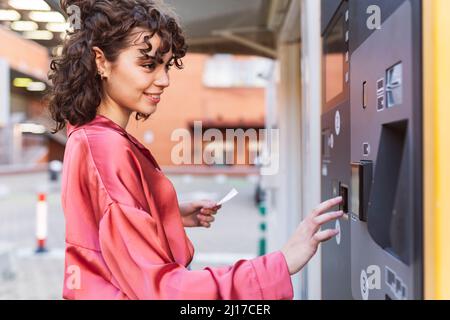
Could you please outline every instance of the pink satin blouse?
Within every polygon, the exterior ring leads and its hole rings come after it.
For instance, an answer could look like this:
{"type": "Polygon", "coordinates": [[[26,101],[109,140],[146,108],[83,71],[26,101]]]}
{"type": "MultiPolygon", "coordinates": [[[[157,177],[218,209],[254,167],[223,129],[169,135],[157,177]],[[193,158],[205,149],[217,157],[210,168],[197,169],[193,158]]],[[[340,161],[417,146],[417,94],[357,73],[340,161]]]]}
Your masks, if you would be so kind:
{"type": "Polygon", "coordinates": [[[65,274],[63,289],[63,299],[286,299],[293,299],[293,288],[284,256],[279,250],[250,260],[240,260],[231,266],[191,270],[187,269],[194,255],[194,248],[183,227],[176,192],[171,182],[162,172],[149,150],[117,124],[105,116],[97,115],[93,121],[81,126],[67,125],[67,143],[64,156],[61,199],[66,223],[65,274]]]}

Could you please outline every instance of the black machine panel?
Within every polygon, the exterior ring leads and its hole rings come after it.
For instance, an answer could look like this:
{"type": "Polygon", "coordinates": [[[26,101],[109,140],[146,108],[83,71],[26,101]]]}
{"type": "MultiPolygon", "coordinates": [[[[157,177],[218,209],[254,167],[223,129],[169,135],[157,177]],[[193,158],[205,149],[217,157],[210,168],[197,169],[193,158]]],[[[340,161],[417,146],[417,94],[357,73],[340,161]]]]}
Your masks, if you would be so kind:
{"type": "MultiPolygon", "coordinates": [[[[335,1],[322,1],[322,17],[329,17],[323,34],[322,61],[322,164],[321,194],[322,199],[328,199],[342,194],[347,201],[340,207],[348,213],[349,207],[348,201],[350,182],[350,171],[346,169],[350,161],[350,112],[349,89],[349,54],[348,47],[349,15],[347,2],[335,1]],[[330,13],[330,9],[335,11],[330,13]]],[[[351,299],[350,246],[350,221],[342,219],[327,227],[340,229],[341,233],[337,238],[322,245],[322,298],[327,299],[351,299]]]]}
{"type": "MultiPolygon", "coordinates": [[[[322,200],[341,194],[344,198],[344,209],[348,211],[349,220],[341,219],[337,225],[342,230],[338,241],[330,241],[322,246],[322,295],[324,299],[419,299],[423,297],[422,228],[422,213],[421,66],[421,2],[417,0],[350,0],[340,2],[339,7],[325,24],[323,35],[322,172],[322,200]]],[[[329,1],[322,1],[323,14],[330,15],[323,6],[329,1]]]]}

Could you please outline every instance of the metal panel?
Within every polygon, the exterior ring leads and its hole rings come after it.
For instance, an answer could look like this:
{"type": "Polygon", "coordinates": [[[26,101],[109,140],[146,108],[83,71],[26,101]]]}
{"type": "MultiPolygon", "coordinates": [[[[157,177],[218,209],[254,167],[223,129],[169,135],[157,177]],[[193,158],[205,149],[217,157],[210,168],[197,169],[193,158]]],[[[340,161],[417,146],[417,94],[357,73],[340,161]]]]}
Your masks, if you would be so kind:
{"type": "MultiPolygon", "coordinates": [[[[422,214],[421,198],[422,180],[421,162],[422,148],[420,123],[422,106],[420,99],[416,99],[416,93],[420,91],[421,76],[416,67],[421,65],[420,59],[415,58],[414,53],[421,49],[414,40],[421,36],[413,32],[415,25],[420,24],[420,10],[414,10],[414,1],[405,1],[382,23],[381,28],[371,33],[350,56],[351,66],[351,88],[350,92],[351,118],[351,163],[359,163],[363,160],[373,162],[373,179],[370,185],[370,195],[367,205],[367,221],[362,221],[353,209],[351,217],[351,280],[353,297],[359,299],[420,299],[422,295],[421,241],[422,237],[420,218],[422,214]],[[367,89],[367,107],[363,107],[363,89],[365,85],[367,89]]],[[[350,194],[359,193],[361,190],[350,190],[350,194]]],[[[351,1],[350,12],[354,8],[351,1]]]]}
{"type": "MultiPolygon", "coordinates": [[[[348,42],[344,36],[348,30],[348,22],[347,15],[348,3],[344,1],[329,22],[323,38],[323,62],[322,66],[323,74],[322,123],[322,160],[321,199],[325,200],[338,195],[342,191],[348,190],[350,183],[350,173],[348,165],[350,161],[350,112],[348,66],[348,42]],[[329,86],[331,93],[326,93],[329,86]],[[332,71],[327,71],[328,67],[332,71]]],[[[348,219],[341,219],[336,223],[331,224],[325,227],[341,229],[339,236],[332,240],[322,244],[322,299],[352,299],[350,275],[350,223],[348,219]]],[[[325,8],[322,5],[322,15],[325,8]]]]}

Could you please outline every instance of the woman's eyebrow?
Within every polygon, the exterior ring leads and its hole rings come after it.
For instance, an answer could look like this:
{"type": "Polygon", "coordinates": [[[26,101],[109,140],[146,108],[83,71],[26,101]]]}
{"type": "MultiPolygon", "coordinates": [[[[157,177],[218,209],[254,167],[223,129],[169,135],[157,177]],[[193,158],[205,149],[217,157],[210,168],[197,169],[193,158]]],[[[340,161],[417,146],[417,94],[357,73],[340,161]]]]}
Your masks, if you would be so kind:
{"type": "Polygon", "coordinates": [[[140,61],[152,61],[156,60],[156,57],[148,54],[142,54],[142,52],[140,52],[140,54],[136,59],[140,61]]]}
{"type": "MultiPolygon", "coordinates": [[[[141,55],[136,58],[138,61],[147,62],[153,62],[157,60],[156,57],[157,56],[152,56],[147,54],[145,55],[141,55]]],[[[171,63],[174,58],[171,56],[168,60],[163,62],[162,64],[166,64],[166,65],[171,63]]]]}

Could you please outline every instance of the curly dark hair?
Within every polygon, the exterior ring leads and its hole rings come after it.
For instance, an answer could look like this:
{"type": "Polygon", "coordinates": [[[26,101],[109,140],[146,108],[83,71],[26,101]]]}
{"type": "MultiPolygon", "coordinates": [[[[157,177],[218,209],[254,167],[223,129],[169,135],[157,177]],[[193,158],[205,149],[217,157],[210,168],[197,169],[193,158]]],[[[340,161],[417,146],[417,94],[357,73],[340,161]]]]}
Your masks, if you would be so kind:
{"type": "MultiPolygon", "coordinates": [[[[107,60],[114,63],[122,51],[130,45],[129,37],[133,28],[142,27],[149,31],[151,36],[145,36],[144,41],[149,47],[141,50],[144,59],[151,59],[158,64],[162,64],[164,55],[172,49],[172,55],[170,63],[181,69],[183,65],[181,58],[185,56],[187,48],[182,30],[174,15],[162,4],[153,0],[60,0],[60,6],[69,15],[72,4],[77,6],[81,15],[81,28],[71,30],[64,42],[61,55],[55,58],[51,62],[48,76],[53,85],[47,95],[49,109],[51,116],[56,123],[56,127],[52,133],[56,133],[65,127],[67,121],[73,125],[82,125],[94,119],[103,95],[101,81],[95,61],[95,54],[92,49],[95,45],[102,50],[107,60]],[[162,39],[154,57],[147,55],[152,49],[149,39],[156,34],[162,39]]],[[[137,112],[135,120],[148,119],[149,115],[137,112]]]]}

